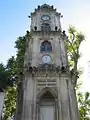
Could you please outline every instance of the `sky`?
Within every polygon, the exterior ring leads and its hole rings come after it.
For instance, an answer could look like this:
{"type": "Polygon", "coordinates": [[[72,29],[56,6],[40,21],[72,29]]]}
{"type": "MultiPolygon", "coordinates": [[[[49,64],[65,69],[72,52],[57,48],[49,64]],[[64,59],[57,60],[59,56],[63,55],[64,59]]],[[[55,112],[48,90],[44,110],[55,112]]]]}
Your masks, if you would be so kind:
{"type": "Polygon", "coordinates": [[[82,91],[90,91],[90,51],[90,11],[90,0],[0,0],[0,64],[2,61],[5,65],[7,62],[7,61],[11,56],[15,56],[16,52],[15,46],[15,42],[19,36],[21,36],[25,35],[26,31],[30,29],[30,21],[28,17],[28,14],[29,16],[31,12],[33,12],[36,7],[45,3],[52,5],[54,5],[57,10],[57,11],[62,13],[63,17],[61,20],[62,29],[67,31],[69,27],[69,25],[71,25],[75,26],[77,30],[82,32],[85,36],[85,41],[81,44],[80,51],[82,56],[80,60],[78,65],[82,68],[83,72],[83,73],[80,78],[83,82],[82,91]]]}

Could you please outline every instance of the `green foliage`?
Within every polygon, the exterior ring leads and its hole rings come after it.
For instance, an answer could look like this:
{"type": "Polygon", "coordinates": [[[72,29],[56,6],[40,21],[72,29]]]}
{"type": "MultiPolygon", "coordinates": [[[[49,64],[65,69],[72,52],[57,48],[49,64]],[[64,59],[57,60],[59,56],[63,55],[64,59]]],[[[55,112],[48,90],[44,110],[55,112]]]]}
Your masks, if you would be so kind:
{"type": "Polygon", "coordinates": [[[4,106],[3,115],[3,120],[8,120],[9,117],[13,115],[12,114],[15,112],[16,104],[16,78],[15,67],[16,61],[14,57],[12,56],[8,61],[6,66],[5,66],[2,64],[0,64],[0,87],[4,89],[4,91],[6,94],[4,106]]]}
{"type": "MultiPolygon", "coordinates": [[[[15,48],[17,48],[17,52],[16,59],[13,57],[11,57],[8,61],[5,69],[4,70],[3,65],[1,65],[0,70],[5,71],[9,74],[9,78],[12,82],[13,83],[12,86],[9,87],[6,85],[7,86],[5,102],[4,107],[3,116],[3,120],[7,120],[15,114],[16,108],[16,98],[18,93],[17,92],[17,87],[19,83],[19,81],[17,81],[19,73],[23,71],[24,57],[26,45],[26,38],[28,34],[24,35],[26,36],[20,37],[18,38],[15,43],[15,48]]],[[[6,79],[7,81],[7,77],[6,75],[6,79]]]]}
{"type": "Polygon", "coordinates": [[[69,37],[67,41],[66,40],[66,45],[69,58],[70,62],[72,62],[73,60],[74,63],[72,67],[74,68],[77,64],[76,64],[78,60],[80,57],[79,49],[81,44],[81,43],[85,38],[83,34],[76,31],[75,27],[71,26],[70,26],[68,30],[69,32],[69,37]]]}
{"type": "Polygon", "coordinates": [[[17,49],[17,54],[16,63],[16,67],[17,71],[16,69],[17,73],[17,74],[23,71],[24,57],[26,45],[26,37],[22,36],[24,37],[19,37],[15,43],[16,45],[15,46],[17,49]]]}
{"type": "Polygon", "coordinates": [[[12,87],[8,87],[6,94],[4,107],[3,114],[3,120],[9,120],[10,117],[14,115],[16,108],[16,103],[17,91],[16,93],[17,89],[17,86],[15,85],[12,87]]]}
{"type": "Polygon", "coordinates": [[[0,64],[0,88],[3,88],[1,89],[6,90],[8,86],[12,86],[13,85],[13,81],[11,80],[11,76],[9,71],[7,71],[6,67],[2,64],[0,64]]]}
{"type": "Polygon", "coordinates": [[[8,82],[8,74],[5,70],[5,68],[3,64],[0,64],[0,88],[5,89],[6,89],[8,82]]]}
{"type": "Polygon", "coordinates": [[[85,94],[79,93],[78,94],[78,98],[77,96],[78,100],[78,104],[80,113],[80,120],[90,120],[90,93],[86,92],[85,94]]]}
{"type": "Polygon", "coordinates": [[[75,78],[73,79],[75,79],[75,83],[77,83],[77,79],[79,75],[79,71],[77,69],[78,61],[80,57],[80,54],[79,49],[82,42],[85,38],[83,34],[81,32],[77,32],[75,28],[76,27],[70,26],[68,30],[69,34],[68,39],[66,41],[66,45],[69,61],[70,69],[73,70],[74,74],[75,74],[75,78]]]}
{"type": "MultiPolygon", "coordinates": [[[[69,33],[69,37],[67,41],[66,40],[66,44],[68,55],[70,68],[72,72],[73,72],[75,77],[74,76],[75,83],[75,87],[78,89],[79,88],[81,83],[78,84],[80,85],[77,85],[77,81],[78,77],[76,76],[79,76],[81,71],[80,71],[77,69],[78,61],[80,57],[81,53],[80,55],[79,49],[81,44],[85,38],[83,34],[81,32],[77,32],[75,28],[76,27],[70,26],[68,31],[69,33]]],[[[90,115],[89,117],[90,113],[90,100],[89,96],[90,98],[90,93],[86,92],[87,93],[83,94],[79,92],[77,96],[78,100],[78,104],[80,113],[80,120],[90,120],[90,115]]]]}
{"type": "Polygon", "coordinates": [[[13,55],[8,61],[6,67],[7,71],[11,74],[10,75],[14,76],[16,73],[16,68],[15,70],[16,66],[16,60],[13,55]]]}

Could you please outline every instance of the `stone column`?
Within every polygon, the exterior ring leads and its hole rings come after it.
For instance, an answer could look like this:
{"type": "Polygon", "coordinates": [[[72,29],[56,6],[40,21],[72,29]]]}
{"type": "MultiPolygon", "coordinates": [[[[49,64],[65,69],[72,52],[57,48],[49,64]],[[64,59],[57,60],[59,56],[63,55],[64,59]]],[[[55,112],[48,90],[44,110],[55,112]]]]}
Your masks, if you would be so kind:
{"type": "MultiPolygon", "coordinates": [[[[59,104],[61,104],[61,108],[62,120],[71,120],[70,111],[69,102],[68,89],[65,76],[64,74],[60,76],[59,84],[60,86],[60,94],[59,92],[60,96],[60,100],[61,100],[59,104]]],[[[73,120],[73,119],[72,118],[72,120],[73,120]]]]}
{"type": "Polygon", "coordinates": [[[23,103],[23,74],[20,74],[19,79],[19,81],[17,93],[17,104],[16,109],[17,107],[16,111],[16,115],[15,120],[23,120],[21,119],[22,115],[23,103]]]}
{"type": "Polygon", "coordinates": [[[33,79],[32,75],[28,75],[30,74],[31,73],[28,73],[27,77],[25,77],[24,81],[25,79],[24,84],[25,88],[24,89],[23,104],[23,109],[22,120],[32,120],[33,118],[33,106],[34,108],[33,104],[34,106],[33,100],[34,102],[33,98],[34,90],[34,86],[33,79]]]}
{"type": "Polygon", "coordinates": [[[71,120],[80,120],[79,115],[78,107],[76,95],[76,92],[72,83],[70,79],[69,81],[69,96],[70,104],[71,116],[71,120]]]}

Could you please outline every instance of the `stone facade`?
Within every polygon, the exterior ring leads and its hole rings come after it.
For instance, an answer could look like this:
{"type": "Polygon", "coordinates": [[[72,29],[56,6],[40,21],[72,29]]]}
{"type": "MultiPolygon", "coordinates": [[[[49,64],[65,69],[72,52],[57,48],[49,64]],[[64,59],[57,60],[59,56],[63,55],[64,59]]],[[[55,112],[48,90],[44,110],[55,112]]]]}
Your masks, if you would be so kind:
{"type": "MultiPolygon", "coordinates": [[[[31,13],[31,28],[32,38],[28,37],[27,47],[25,55],[25,59],[24,66],[25,67],[22,85],[23,93],[22,102],[23,100],[22,107],[22,112],[20,112],[21,116],[19,118],[18,115],[18,109],[16,115],[16,120],[67,120],[79,120],[79,116],[78,112],[76,96],[73,84],[70,75],[68,64],[67,54],[65,44],[65,40],[67,40],[67,37],[64,31],[62,33],[60,20],[61,16],[61,13],[58,13],[54,7],[46,4],[45,4],[41,6],[38,6],[37,10],[35,8],[35,12],[31,13]]],[[[21,106],[19,105],[18,104],[17,109],[21,106]]]]}

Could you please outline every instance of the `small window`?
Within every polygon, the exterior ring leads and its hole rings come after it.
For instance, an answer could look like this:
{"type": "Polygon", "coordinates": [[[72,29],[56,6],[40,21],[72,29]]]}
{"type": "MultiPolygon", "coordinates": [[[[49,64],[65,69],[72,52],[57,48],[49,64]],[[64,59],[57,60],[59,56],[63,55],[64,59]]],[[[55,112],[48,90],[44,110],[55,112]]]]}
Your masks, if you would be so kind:
{"type": "Polygon", "coordinates": [[[43,52],[51,52],[52,51],[52,47],[50,42],[49,41],[45,41],[41,44],[40,49],[40,51],[43,52]]]}
{"type": "Polygon", "coordinates": [[[43,23],[41,27],[41,31],[44,32],[50,32],[51,30],[51,28],[49,24],[47,23],[43,23]]]}

